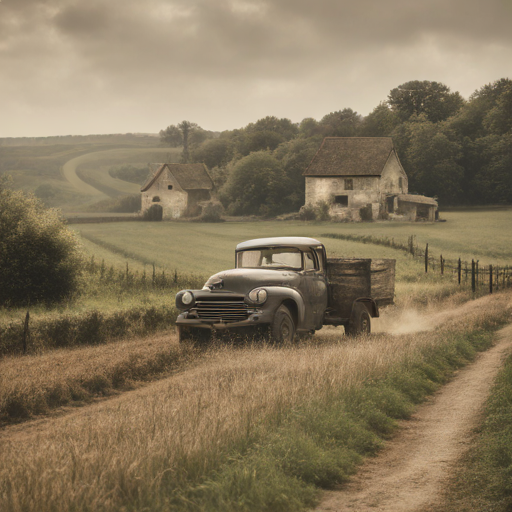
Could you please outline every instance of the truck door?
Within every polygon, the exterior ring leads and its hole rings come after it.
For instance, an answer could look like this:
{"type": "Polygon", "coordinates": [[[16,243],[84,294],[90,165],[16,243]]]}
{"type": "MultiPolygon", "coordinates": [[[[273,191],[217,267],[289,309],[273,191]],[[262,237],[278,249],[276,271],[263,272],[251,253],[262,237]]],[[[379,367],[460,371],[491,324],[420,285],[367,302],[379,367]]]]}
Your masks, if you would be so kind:
{"type": "Polygon", "coordinates": [[[307,294],[306,299],[308,314],[305,315],[308,320],[308,324],[312,326],[311,329],[319,329],[322,325],[325,309],[326,311],[328,300],[328,291],[326,274],[325,272],[323,258],[320,258],[316,251],[304,251],[304,265],[305,269],[303,273],[306,284],[307,294]]]}

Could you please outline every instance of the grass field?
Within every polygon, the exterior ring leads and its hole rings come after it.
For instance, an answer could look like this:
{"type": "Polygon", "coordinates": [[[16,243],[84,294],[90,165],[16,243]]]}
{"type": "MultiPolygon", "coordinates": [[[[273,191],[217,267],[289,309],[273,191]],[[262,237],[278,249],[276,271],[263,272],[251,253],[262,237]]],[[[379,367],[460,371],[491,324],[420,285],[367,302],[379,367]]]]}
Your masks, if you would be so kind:
{"type": "MultiPolygon", "coordinates": [[[[296,347],[275,348],[258,345],[239,349],[221,345],[205,353],[194,368],[121,399],[102,404],[89,411],[53,420],[49,426],[2,439],[0,465],[0,509],[9,511],[96,510],[258,511],[263,510],[298,511],[314,504],[320,488],[329,488],[347,479],[363,456],[374,454],[396,427],[396,420],[408,417],[417,403],[443,383],[453,371],[491,344],[489,332],[509,317],[504,305],[510,298],[502,294],[481,299],[480,303],[435,332],[397,336],[386,335],[348,341],[337,337],[325,339],[323,343],[305,343],[296,347]]],[[[69,373],[65,353],[60,365],[45,364],[48,372],[34,372],[9,370],[10,385],[29,386],[33,380],[42,389],[45,380],[69,373]]],[[[79,364],[75,378],[92,373],[86,361],[79,364]]],[[[80,361],[83,351],[71,356],[80,361]]],[[[95,366],[106,366],[99,359],[95,366]]]]}
{"type": "Polygon", "coordinates": [[[415,235],[417,243],[421,247],[428,243],[430,252],[452,259],[460,258],[464,260],[479,259],[481,264],[512,265],[512,239],[507,228],[512,224],[512,210],[477,212],[449,212],[442,214],[447,222],[431,224],[382,222],[372,223],[286,222],[271,221],[253,222],[232,222],[216,224],[169,222],[146,224],[93,224],[81,226],[77,230],[85,237],[93,237],[100,241],[106,241],[133,255],[133,259],[141,261],[151,259],[161,266],[172,268],[190,268],[190,254],[194,255],[194,271],[210,273],[233,264],[234,249],[237,243],[253,238],[272,236],[309,236],[318,238],[325,243],[329,254],[350,257],[390,257],[397,255],[397,251],[383,247],[332,240],[321,236],[326,233],[364,235],[393,238],[406,244],[409,235],[415,235]]]}
{"type": "MultiPolygon", "coordinates": [[[[510,294],[501,293],[483,297],[440,327],[421,333],[416,331],[436,325],[426,314],[411,311],[410,332],[382,323],[380,333],[368,339],[348,340],[341,329],[327,329],[293,347],[215,345],[205,351],[176,346],[170,332],[143,340],[135,338],[105,345],[60,349],[0,360],[0,411],[4,419],[23,418],[35,413],[46,414],[59,405],[77,403],[135,387],[159,376],[174,376],[79,413],[59,418],[31,434],[0,438],[0,509],[11,511],[77,510],[296,511],[315,504],[319,490],[347,480],[363,456],[374,454],[395,428],[397,419],[408,417],[416,404],[449,378],[450,373],[492,343],[492,330],[510,319],[510,294]]],[[[422,264],[403,252],[388,247],[326,238],[323,234],[363,234],[405,241],[414,233],[419,244],[428,242],[431,251],[449,258],[474,258],[504,265],[511,262],[512,242],[502,230],[511,220],[511,212],[446,212],[447,222],[436,224],[343,224],[287,222],[236,222],[209,224],[179,222],[90,224],[75,228],[83,237],[85,250],[96,266],[102,261],[117,272],[150,273],[154,263],[160,271],[197,282],[213,273],[233,266],[236,243],[255,237],[294,235],[315,237],[325,242],[329,256],[360,257],[388,257],[397,259],[397,302],[401,307],[426,305],[422,311],[449,310],[453,305],[471,298],[471,292],[460,292],[450,277],[424,273],[422,264]]],[[[126,311],[140,304],[173,304],[171,289],[145,291],[125,286],[126,278],[109,288],[92,279],[87,295],[55,312],[38,311],[34,316],[102,313],[126,311]]],[[[3,311],[4,319],[17,312],[3,311]]],[[[406,316],[398,319],[403,328],[406,316]]]]}

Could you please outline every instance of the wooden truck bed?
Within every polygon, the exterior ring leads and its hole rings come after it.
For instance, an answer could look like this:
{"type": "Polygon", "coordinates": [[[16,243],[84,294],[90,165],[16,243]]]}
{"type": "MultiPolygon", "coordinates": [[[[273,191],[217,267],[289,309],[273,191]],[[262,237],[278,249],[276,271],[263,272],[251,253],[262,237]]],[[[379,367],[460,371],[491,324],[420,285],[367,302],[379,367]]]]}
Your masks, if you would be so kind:
{"type": "Polygon", "coordinates": [[[395,259],[367,259],[345,258],[327,258],[327,274],[329,282],[329,306],[337,311],[339,316],[343,318],[350,317],[353,301],[359,298],[372,298],[380,308],[394,303],[395,259]]]}

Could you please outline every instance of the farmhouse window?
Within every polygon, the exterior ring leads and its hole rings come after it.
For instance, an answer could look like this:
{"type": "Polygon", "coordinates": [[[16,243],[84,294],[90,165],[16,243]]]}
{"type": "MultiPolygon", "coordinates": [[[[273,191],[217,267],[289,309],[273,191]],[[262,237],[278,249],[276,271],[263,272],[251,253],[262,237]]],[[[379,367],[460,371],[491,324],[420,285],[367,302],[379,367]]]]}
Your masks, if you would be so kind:
{"type": "Polygon", "coordinates": [[[337,205],[345,207],[348,207],[348,196],[346,195],[336,195],[334,198],[334,203],[337,205]]]}
{"type": "Polygon", "coordinates": [[[173,185],[168,185],[168,190],[172,190],[173,189],[173,185]]]}
{"type": "Polygon", "coordinates": [[[349,178],[351,179],[345,179],[344,182],[344,189],[347,190],[353,190],[353,179],[349,178]]]}
{"type": "Polygon", "coordinates": [[[152,202],[160,202],[160,197],[158,196],[154,196],[152,200],[152,202]]]}
{"type": "Polygon", "coordinates": [[[402,190],[403,188],[403,178],[401,177],[399,177],[399,189],[402,190]]]}

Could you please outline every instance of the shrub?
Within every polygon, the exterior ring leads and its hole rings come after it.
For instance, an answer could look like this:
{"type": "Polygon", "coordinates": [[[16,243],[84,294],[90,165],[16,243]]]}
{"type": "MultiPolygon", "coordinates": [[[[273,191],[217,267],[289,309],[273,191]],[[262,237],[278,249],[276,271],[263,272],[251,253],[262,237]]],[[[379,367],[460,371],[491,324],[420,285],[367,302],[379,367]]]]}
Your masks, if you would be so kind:
{"type": "Polygon", "coordinates": [[[201,222],[223,222],[222,216],[223,208],[221,203],[217,202],[208,202],[203,208],[200,218],[201,222]]]}
{"type": "Polygon", "coordinates": [[[330,208],[330,204],[326,201],[325,200],[321,200],[319,201],[318,201],[315,208],[317,220],[324,221],[332,220],[329,212],[330,208]]]}
{"type": "Polygon", "coordinates": [[[65,225],[60,213],[54,209],[47,209],[35,196],[26,196],[20,191],[14,191],[7,187],[7,179],[0,179],[0,305],[20,306],[37,303],[56,303],[70,297],[79,287],[82,263],[82,259],[77,238],[65,225]]]}
{"type": "Polygon", "coordinates": [[[331,220],[330,211],[330,205],[327,201],[321,200],[314,205],[309,204],[304,206],[300,208],[299,216],[300,220],[313,220],[326,221],[331,220]]]}
{"type": "Polygon", "coordinates": [[[311,205],[309,204],[302,207],[301,208],[299,212],[299,216],[300,220],[307,221],[316,219],[316,215],[315,208],[311,205]]]}

